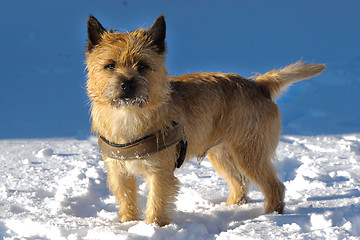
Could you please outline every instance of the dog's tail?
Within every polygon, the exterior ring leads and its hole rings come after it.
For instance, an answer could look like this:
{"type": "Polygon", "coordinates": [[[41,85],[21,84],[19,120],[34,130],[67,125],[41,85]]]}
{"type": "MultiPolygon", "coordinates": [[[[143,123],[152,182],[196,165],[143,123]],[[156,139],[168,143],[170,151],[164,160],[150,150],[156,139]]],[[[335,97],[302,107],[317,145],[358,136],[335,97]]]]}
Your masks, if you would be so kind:
{"type": "Polygon", "coordinates": [[[305,64],[300,61],[295,63],[285,67],[285,68],[278,70],[273,70],[261,75],[255,76],[251,78],[257,82],[267,87],[270,93],[272,99],[274,99],[281,94],[282,90],[283,91],[292,84],[299,81],[313,77],[323,72],[326,68],[325,64],[305,64]]]}

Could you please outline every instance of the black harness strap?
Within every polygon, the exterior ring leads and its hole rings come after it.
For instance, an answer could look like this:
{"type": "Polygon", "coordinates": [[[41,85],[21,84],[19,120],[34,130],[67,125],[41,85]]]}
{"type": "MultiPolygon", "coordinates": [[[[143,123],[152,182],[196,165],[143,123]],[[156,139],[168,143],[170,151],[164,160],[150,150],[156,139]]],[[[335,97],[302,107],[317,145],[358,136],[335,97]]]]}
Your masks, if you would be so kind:
{"type": "Polygon", "coordinates": [[[187,146],[188,144],[186,140],[185,143],[182,139],[179,143],[180,145],[180,151],[179,156],[177,160],[175,166],[177,167],[175,168],[180,168],[182,165],[185,159],[187,150],[187,146]]]}

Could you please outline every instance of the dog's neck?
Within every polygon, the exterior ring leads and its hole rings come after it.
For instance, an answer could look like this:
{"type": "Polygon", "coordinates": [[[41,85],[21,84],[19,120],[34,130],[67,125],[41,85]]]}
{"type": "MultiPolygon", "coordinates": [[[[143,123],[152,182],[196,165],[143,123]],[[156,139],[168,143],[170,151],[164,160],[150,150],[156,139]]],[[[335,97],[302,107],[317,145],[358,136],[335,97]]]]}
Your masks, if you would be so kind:
{"type": "Polygon", "coordinates": [[[170,126],[172,122],[177,120],[170,117],[172,115],[169,110],[169,104],[166,102],[154,109],[150,109],[137,107],[127,108],[114,108],[110,106],[102,106],[100,107],[93,105],[91,114],[93,119],[93,131],[96,132],[110,141],[115,143],[122,144],[130,142],[143,137],[170,126]]]}

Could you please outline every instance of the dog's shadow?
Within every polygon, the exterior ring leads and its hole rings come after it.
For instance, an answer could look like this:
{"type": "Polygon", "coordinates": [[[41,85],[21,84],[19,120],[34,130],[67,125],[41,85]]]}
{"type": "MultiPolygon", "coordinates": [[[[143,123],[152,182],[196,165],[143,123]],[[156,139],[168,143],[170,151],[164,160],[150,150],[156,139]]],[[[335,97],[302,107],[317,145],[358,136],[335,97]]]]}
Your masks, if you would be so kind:
{"type": "MultiPolygon", "coordinates": [[[[244,221],[254,219],[264,214],[264,209],[261,204],[256,201],[240,206],[227,206],[223,203],[214,205],[212,209],[188,212],[180,211],[178,210],[174,216],[173,223],[177,225],[179,229],[186,229],[194,232],[198,234],[200,233],[205,234],[215,235],[220,233],[226,231],[233,229],[243,224],[244,221]]],[[[218,202],[217,198],[214,202],[218,202]]]]}
{"type": "Polygon", "coordinates": [[[210,207],[205,209],[201,208],[190,211],[186,211],[176,210],[174,214],[172,222],[168,226],[161,227],[151,224],[149,225],[145,224],[142,216],[141,220],[122,223],[114,222],[115,229],[131,233],[131,239],[203,239],[211,238],[218,235],[223,232],[231,231],[246,223],[247,220],[255,219],[264,214],[264,210],[261,202],[259,201],[251,202],[241,206],[225,206],[224,203],[211,205],[213,201],[209,201],[210,207]],[[137,229],[138,231],[133,231],[137,229]]]}
{"type": "MultiPolygon", "coordinates": [[[[185,203],[178,199],[177,205],[178,205],[174,212],[172,221],[169,225],[162,228],[157,226],[152,226],[155,231],[153,238],[163,236],[162,234],[177,235],[183,233],[184,237],[189,235],[198,236],[213,236],[236,228],[243,224],[248,220],[255,219],[264,214],[264,209],[262,200],[256,199],[251,199],[250,202],[240,206],[239,205],[225,206],[226,196],[207,199],[197,194],[197,191],[189,190],[191,191],[184,194],[188,197],[189,192],[193,194],[193,199],[185,203]],[[201,203],[196,201],[199,196],[201,197],[201,203]],[[173,230],[175,226],[176,231],[173,230]]],[[[143,189],[140,199],[140,207],[145,210],[147,191],[144,184],[139,188],[143,189]]],[[[123,224],[120,224],[125,230],[142,222],[144,222],[145,216],[143,212],[140,221],[136,221],[123,224]]]]}

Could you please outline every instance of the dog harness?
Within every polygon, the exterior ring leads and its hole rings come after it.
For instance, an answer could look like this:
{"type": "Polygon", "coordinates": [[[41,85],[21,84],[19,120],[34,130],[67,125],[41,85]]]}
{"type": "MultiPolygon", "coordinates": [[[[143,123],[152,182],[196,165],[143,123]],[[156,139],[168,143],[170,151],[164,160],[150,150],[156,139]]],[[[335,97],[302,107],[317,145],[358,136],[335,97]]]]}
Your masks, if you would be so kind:
{"type": "Polygon", "coordinates": [[[174,122],[172,128],[168,128],[163,132],[159,130],[155,133],[136,140],[132,142],[123,144],[118,144],[112,143],[100,135],[98,139],[98,144],[100,152],[107,157],[112,158],[119,160],[142,160],[147,157],[151,156],[151,155],[166,149],[176,144],[180,145],[180,150],[178,158],[175,164],[175,168],[180,168],[184,161],[186,156],[187,146],[187,142],[185,137],[184,130],[182,125],[174,122]]]}

